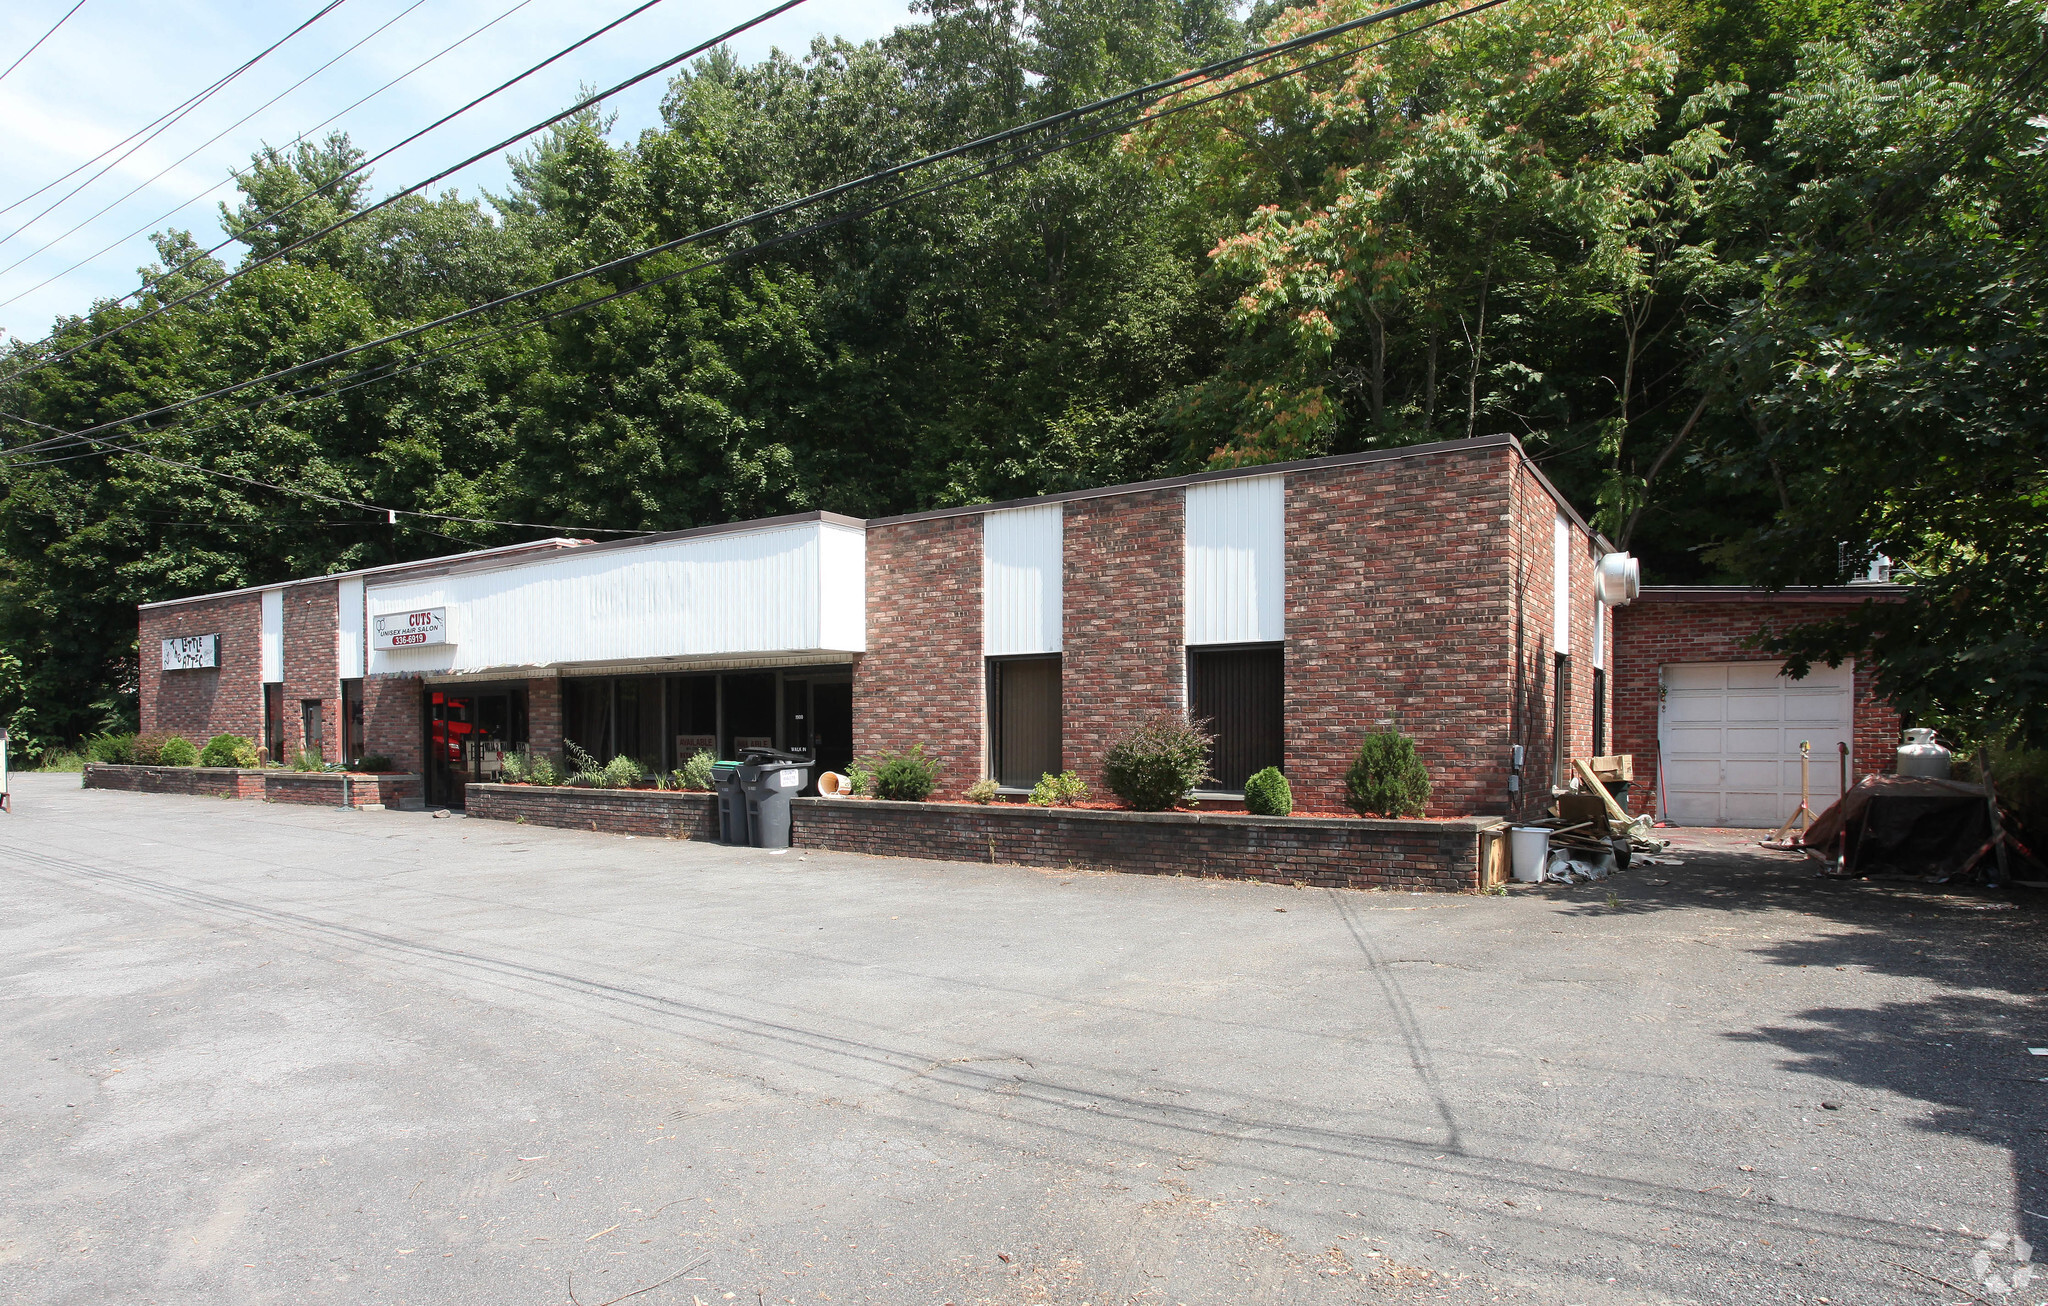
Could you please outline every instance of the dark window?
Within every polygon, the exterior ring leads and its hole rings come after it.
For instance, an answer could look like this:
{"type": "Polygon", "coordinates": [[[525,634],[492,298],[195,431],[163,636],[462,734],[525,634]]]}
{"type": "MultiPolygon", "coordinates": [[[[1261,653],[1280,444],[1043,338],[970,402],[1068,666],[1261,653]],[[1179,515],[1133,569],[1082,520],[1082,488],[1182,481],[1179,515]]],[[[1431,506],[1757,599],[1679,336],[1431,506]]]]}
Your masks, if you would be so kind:
{"type": "Polygon", "coordinates": [[[670,734],[673,738],[675,765],[680,766],[698,751],[718,752],[718,678],[714,673],[674,678],[669,684],[670,734]]]}
{"type": "Polygon", "coordinates": [[[1249,776],[1269,766],[1281,766],[1284,758],[1284,656],[1281,644],[1246,647],[1189,650],[1191,716],[1206,721],[1215,738],[1211,766],[1216,790],[1240,792],[1249,776]]]}
{"type": "Polygon", "coordinates": [[[263,746],[270,762],[282,764],[288,760],[285,755],[285,732],[283,686],[279,683],[266,683],[263,688],[264,714],[264,729],[263,746]]]}
{"type": "Polygon", "coordinates": [[[1593,670],[1593,697],[1592,710],[1593,744],[1592,751],[1595,756],[1607,756],[1607,672],[1600,667],[1593,670]]]}
{"type": "Polygon", "coordinates": [[[752,747],[776,748],[777,726],[778,674],[774,672],[723,675],[723,686],[726,744],[731,751],[720,753],[723,757],[736,758],[740,749],[752,747]]]}
{"type": "Polygon", "coordinates": [[[1033,788],[1044,774],[1058,774],[1062,769],[1061,713],[1061,659],[1056,656],[994,660],[990,664],[992,771],[998,785],[1015,788],[1033,788]]]}
{"type": "Polygon", "coordinates": [[[661,722],[663,685],[661,679],[654,677],[633,677],[616,680],[617,712],[616,739],[612,746],[613,753],[633,758],[651,770],[665,769],[661,722]]]}
{"type": "Polygon", "coordinates": [[[324,734],[323,701],[317,699],[301,700],[302,728],[302,746],[304,750],[317,756],[324,757],[324,734]]]}
{"type": "Polygon", "coordinates": [[[851,681],[812,681],[812,737],[818,771],[829,770],[844,773],[853,756],[853,706],[851,681]]]}
{"type": "Polygon", "coordinates": [[[784,678],[782,694],[784,718],[783,747],[790,752],[812,755],[812,740],[810,702],[810,682],[806,679],[794,679],[784,678]]]}
{"type": "Polygon", "coordinates": [[[1568,655],[1560,653],[1554,657],[1554,710],[1552,720],[1553,764],[1553,788],[1565,788],[1571,775],[1569,733],[1570,693],[1570,660],[1568,655]]]}
{"type": "Polygon", "coordinates": [[[614,750],[612,721],[613,683],[609,678],[567,678],[562,685],[564,739],[575,743],[601,762],[609,760],[614,750]]]}
{"type": "Polygon", "coordinates": [[[342,681],[342,706],[341,717],[342,747],[341,760],[352,763],[364,754],[364,714],[363,683],[359,678],[342,681]]]}

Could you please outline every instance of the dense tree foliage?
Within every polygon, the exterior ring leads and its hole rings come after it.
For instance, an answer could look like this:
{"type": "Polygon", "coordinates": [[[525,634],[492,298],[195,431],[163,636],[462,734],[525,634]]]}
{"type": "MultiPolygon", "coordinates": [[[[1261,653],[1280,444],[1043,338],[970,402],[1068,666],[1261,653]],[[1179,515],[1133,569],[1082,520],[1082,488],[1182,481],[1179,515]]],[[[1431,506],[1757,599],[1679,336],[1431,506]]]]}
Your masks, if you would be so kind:
{"type": "MultiPolygon", "coordinates": [[[[1510,430],[1662,580],[1837,581],[1881,551],[1921,573],[1915,599],[1807,639],[1794,653],[1833,658],[1875,639],[1901,701],[1925,715],[2045,726],[2043,431],[2028,396],[2039,392],[2041,152],[2039,0],[1892,6],[1877,0],[1667,0],[1639,13],[1607,0],[1515,0],[1396,41],[1372,27],[1156,101],[1142,124],[1110,115],[1080,143],[928,193],[921,187],[996,159],[989,151],[616,267],[430,334],[105,434],[121,448],[52,445],[0,460],[0,720],[31,743],[76,737],[121,714],[135,674],[134,603],[532,537],[504,520],[583,530],[664,529],[812,507],[864,515],[1102,484],[1179,470],[1510,430]],[[388,521],[359,502],[439,514],[388,521]]],[[[753,214],[873,170],[1373,9],[1369,0],[1242,13],[1216,0],[932,0],[919,21],[864,47],[828,41],[751,66],[714,54],[674,80],[657,122],[634,134],[595,112],[565,123],[516,159],[506,195],[411,197],[90,346],[221,275],[183,232],[164,233],[146,295],[94,308],[0,359],[0,436],[10,448],[204,393],[753,214]]],[[[363,176],[313,195],[362,156],[341,136],[260,154],[224,219],[252,261],[286,248],[368,202],[363,176]]]]}

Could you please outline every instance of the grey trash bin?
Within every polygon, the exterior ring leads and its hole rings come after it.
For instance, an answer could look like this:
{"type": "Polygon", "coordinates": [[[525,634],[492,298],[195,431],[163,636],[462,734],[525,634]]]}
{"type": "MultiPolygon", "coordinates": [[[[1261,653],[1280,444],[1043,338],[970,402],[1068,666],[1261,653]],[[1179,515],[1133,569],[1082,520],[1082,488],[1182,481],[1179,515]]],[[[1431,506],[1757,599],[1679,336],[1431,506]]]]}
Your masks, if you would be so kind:
{"type": "Polygon", "coordinates": [[[744,790],[748,841],[756,848],[785,849],[791,846],[791,798],[807,784],[811,760],[806,756],[765,749],[751,749],[743,752],[737,769],[739,782],[744,790]]]}
{"type": "Polygon", "coordinates": [[[749,843],[746,796],[738,774],[739,766],[737,762],[719,760],[714,763],[713,778],[718,802],[719,842],[743,846],[749,843]]]}

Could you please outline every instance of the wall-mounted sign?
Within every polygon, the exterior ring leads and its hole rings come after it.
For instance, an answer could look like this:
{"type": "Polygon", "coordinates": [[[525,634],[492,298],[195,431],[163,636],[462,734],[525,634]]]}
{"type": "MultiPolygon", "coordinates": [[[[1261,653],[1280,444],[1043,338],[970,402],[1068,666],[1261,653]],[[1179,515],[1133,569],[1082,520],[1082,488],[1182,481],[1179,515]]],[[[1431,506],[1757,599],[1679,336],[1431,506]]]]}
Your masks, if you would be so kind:
{"type": "Polygon", "coordinates": [[[445,607],[422,610],[375,615],[371,618],[373,647],[381,651],[447,643],[445,607]]]}
{"type": "Polygon", "coordinates": [[[162,669],[166,671],[218,668],[218,634],[207,634],[164,638],[162,642],[162,669]]]}

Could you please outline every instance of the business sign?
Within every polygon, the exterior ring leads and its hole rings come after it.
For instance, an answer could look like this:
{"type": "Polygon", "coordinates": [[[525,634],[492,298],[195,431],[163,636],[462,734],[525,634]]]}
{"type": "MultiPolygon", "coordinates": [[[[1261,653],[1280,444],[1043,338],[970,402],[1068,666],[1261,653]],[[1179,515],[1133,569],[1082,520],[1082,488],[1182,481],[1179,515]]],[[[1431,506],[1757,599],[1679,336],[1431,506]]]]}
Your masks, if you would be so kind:
{"type": "Polygon", "coordinates": [[[207,634],[164,638],[162,642],[162,669],[166,671],[218,668],[218,634],[207,634]]]}
{"type": "Polygon", "coordinates": [[[447,643],[445,607],[372,616],[372,644],[375,649],[390,650],[447,643]]]}

